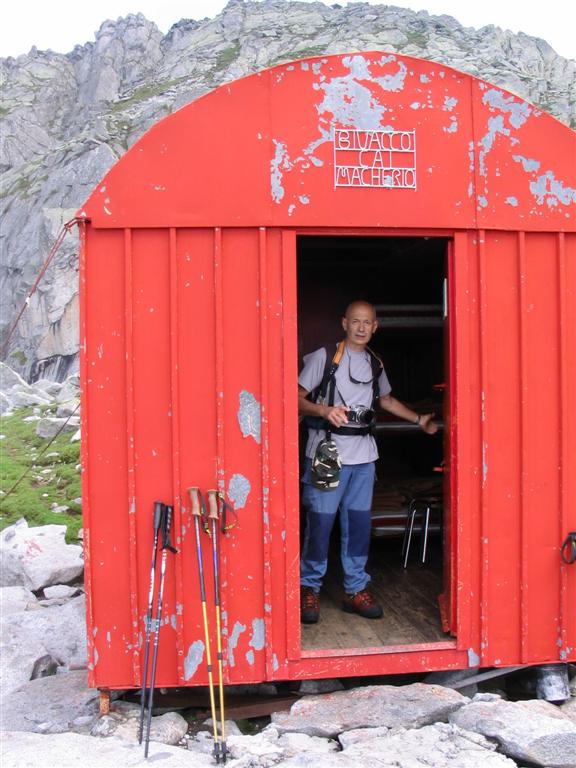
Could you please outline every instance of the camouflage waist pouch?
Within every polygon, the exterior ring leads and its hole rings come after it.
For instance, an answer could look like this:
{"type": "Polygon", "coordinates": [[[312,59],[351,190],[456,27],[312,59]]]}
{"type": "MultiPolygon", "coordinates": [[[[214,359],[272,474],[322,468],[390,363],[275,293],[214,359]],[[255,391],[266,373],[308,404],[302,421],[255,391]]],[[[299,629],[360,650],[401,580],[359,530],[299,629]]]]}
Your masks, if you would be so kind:
{"type": "Polygon", "coordinates": [[[311,470],[311,479],[312,483],[316,488],[326,491],[332,490],[338,487],[340,474],[342,464],[335,442],[330,438],[325,438],[318,443],[312,463],[311,470]]]}

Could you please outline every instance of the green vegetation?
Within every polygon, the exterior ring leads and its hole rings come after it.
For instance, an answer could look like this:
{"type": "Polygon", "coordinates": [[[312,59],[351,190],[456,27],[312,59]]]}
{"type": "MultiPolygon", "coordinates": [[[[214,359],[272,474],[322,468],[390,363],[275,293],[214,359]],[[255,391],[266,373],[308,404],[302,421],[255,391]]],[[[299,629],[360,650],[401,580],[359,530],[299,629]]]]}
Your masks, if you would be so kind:
{"type": "Polygon", "coordinates": [[[26,355],[22,350],[16,350],[10,353],[10,357],[14,363],[22,366],[25,365],[27,360],[26,355]]]}
{"type": "Polygon", "coordinates": [[[237,59],[240,51],[240,43],[235,43],[235,44],[219,52],[216,57],[214,69],[219,70],[223,69],[229,66],[233,61],[237,59]]]}
{"type": "MultiPolygon", "coordinates": [[[[80,447],[79,442],[70,443],[70,432],[60,434],[52,443],[36,435],[36,421],[27,422],[23,419],[32,414],[32,408],[21,408],[10,416],[0,417],[0,433],[4,436],[0,441],[0,530],[24,517],[30,525],[63,524],[68,526],[66,538],[68,542],[75,543],[82,524],[81,506],[73,501],[81,496],[79,461],[80,447]],[[68,511],[61,513],[53,512],[52,504],[69,507],[68,511]],[[11,492],[12,487],[25,473],[25,476],[11,492]]],[[[50,415],[51,407],[42,408],[43,415],[50,415]]]]}
{"type": "Polygon", "coordinates": [[[135,89],[130,96],[108,103],[108,110],[110,114],[121,112],[148,100],[153,97],[160,95],[175,86],[188,79],[188,75],[175,79],[149,83],[135,89]]]}
{"type": "Polygon", "coordinates": [[[409,44],[414,45],[420,48],[424,48],[427,46],[429,38],[428,36],[422,32],[411,30],[404,30],[409,44]]]}
{"type": "Polygon", "coordinates": [[[268,62],[266,66],[270,67],[280,62],[289,62],[295,60],[310,58],[322,55],[326,52],[326,45],[319,45],[315,46],[288,51],[268,62]]]}

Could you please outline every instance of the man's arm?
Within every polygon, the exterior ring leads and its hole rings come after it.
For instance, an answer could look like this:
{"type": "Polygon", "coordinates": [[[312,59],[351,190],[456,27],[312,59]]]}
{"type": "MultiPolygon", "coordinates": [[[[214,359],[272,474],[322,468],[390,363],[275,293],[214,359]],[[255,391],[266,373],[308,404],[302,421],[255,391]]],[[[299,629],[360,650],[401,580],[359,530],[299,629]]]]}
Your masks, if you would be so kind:
{"type": "Polygon", "coordinates": [[[379,398],[379,404],[382,409],[400,418],[418,425],[424,431],[428,434],[435,434],[438,429],[438,425],[433,422],[434,413],[422,414],[418,414],[390,394],[388,394],[379,398]]]}
{"type": "Polygon", "coordinates": [[[346,415],[346,408],[343,406],[330,406],[311,402],[305,399],[309,392],[299,385],[298,388],[298,412],[300,416],[306,416],[319,417],[326,420],[336,427],[344,426],[348,423],[348,419],[346,415]]]}

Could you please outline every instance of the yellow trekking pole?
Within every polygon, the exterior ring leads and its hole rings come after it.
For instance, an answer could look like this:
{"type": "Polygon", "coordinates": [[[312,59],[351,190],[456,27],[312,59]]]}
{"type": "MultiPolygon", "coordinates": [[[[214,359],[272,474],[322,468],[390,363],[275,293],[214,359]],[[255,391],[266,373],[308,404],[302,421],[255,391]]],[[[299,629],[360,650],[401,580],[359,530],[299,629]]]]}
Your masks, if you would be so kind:
{"type": "Polygon", "coordinates": [[[219,687],[219,700],[221,731],[220,751],[222,762],[226,762],[228,752],[226,744],[223,674],[223,667],[221,621],[220,588],[218,546],[217,540],[218,534],[218,522],[219,516],[218,501],[221,495],[215,490],[208,490],[208,514],[211,526],[210,533],[212,541],[215,607],[216,619],[216,631],[219,687]]]}
{"type": "Polygon", "coordinates": [[[200,595],[201,599],[204,629],[209,687],[210,703],[212,716],[213,726],[214,747],[213,752],[216,762],[220,763],[220,748],[216,718],[216,713],[210,642],[206,602],[205,582],[202,555],[200,535],[200,518],[206,516],[205,505],[198,487],[192,487],[188,489],[191,502],[191,509],[194,520],[197,549],[197,555],[200,584],[200,595]]]}

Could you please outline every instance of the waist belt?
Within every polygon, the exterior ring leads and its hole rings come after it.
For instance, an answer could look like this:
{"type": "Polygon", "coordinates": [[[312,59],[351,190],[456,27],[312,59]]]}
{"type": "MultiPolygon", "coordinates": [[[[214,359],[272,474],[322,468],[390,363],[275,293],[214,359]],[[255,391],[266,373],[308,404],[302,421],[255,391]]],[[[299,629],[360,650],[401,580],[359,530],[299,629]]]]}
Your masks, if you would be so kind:
{"type": "Polygon", "coordinates": [[[365,426],[356,428],[352,427],[347,427],[345,426],[336,428],[331,426],[330,429],[331,433],[341,436],[363,436],[368,435],[372,433],[372,428],[369,426],[365,426]]]}
{"type": "Polygon", "coordinates": [[[336,428],[331,423],[320,417],[305,417],[304,422],[308,427],[317,430],[323,430],[327,432],[341,436],[364,436],[372,433],[372,426],[352,427],[344,426],[336,428]]]}

